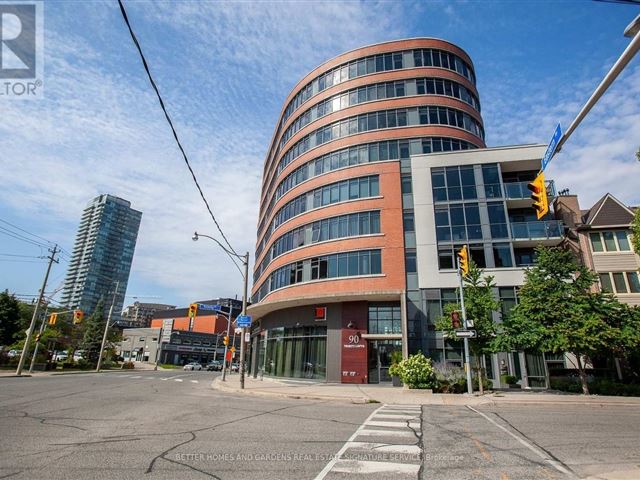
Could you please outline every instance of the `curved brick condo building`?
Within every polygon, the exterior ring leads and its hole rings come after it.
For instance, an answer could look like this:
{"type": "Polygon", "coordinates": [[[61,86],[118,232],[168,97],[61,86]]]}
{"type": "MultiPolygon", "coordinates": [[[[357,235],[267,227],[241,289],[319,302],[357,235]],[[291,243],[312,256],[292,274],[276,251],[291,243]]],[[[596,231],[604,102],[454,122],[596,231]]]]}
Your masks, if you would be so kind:
{"type": "Polygon", "coordinates": [[[460,48],[443,40],[420,38],[371,45],[342,54],[313,70],[296,85],[285,101],[264,166],[255,261],[252,314],[256,321],[252,341],[252,369],[268,375],[363,383],[380,381],[380,358],[388,363],[389,352],[402,349],[407,327],[406,311],[407,269],[415,271],[416,259],[413,210],[403,197],[411,192],[411,155],[484,148],[484,132],[472,59],[460,48]]]}

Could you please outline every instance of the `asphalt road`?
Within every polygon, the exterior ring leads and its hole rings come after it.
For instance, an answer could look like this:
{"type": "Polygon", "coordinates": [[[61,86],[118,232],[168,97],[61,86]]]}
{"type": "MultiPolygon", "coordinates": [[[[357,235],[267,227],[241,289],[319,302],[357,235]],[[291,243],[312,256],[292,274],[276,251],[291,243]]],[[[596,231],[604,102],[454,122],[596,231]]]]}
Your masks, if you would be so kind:
{"type": "Polygon", "coordinates": [[[226,394],[209,388],[217,373],[172,371],[152,372],[139,371],[23,378],[0,378],[0,479],[178,479],[354,479],[500,479],[574,479],[640,467],[640,410],[636,407],[562,405],[505,405],[498,407],[476,407],[351,405],[345,403],[265,398],[226,394]]]}

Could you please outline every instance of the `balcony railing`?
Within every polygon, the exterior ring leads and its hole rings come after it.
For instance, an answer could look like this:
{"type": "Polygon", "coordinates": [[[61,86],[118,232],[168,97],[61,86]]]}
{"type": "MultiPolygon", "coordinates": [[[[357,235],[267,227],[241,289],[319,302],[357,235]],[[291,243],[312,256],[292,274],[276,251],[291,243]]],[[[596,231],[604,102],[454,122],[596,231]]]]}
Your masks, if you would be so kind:
{"type": "MultiPolygon", "coordinates": [[[[504,195],[506,199],[518,200],[519,199],[527,199],[531,197],[531,192],[526,186],[531,182],[514,182],[512,183],[504,183],[504,195]]],[[[556,195],[555,185],[553,180],[546,182],[547,186],[547,195],[550,197],[555,197],[556,195]]]]}
{"type": "Polygon", "coordinates": [[[517,222],[511,223],[511,235],[514,240],[539,240],[561,238],[563,234],[562,221],[552,220],[550,221],[517,222]]]}

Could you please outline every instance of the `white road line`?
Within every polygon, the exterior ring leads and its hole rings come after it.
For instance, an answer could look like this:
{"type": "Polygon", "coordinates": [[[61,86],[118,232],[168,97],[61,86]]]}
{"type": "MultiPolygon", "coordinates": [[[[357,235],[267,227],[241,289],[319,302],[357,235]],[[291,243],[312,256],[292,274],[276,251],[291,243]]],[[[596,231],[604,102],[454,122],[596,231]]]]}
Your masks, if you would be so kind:
{"type": "Polygon", "coordinates": [[[334,457],[315,478],[314,480],[323,480],[326,476],[329,473],[340,457],[349,447],[350,442],[354,440],[365,427],[365,423],[369,421],[382,407],[381,407],[372,412],[371,414],[365,421],[352,435],[334,457]]]}
{"type": "Polygon", "coordinates": [[[420,447],[417,445],[409,445],[387,444],[383,443],[361,442],[350,442],[349,449],[364,449],[371,450],[375,452],[390,453],[399,453],[420,455],[420,447]]]}
{"type": "Polygon", "coordinates": [[[519,436],[513,433],[506,428],[496,422],[485,414],[468,405],[467,408],[481,416],[494,425],[515,439],[520,443],[526,447],[563,474],[568,475],[572,478],[577,478],[574,474],[557,461],[551,458],[543,451],[539,448],[531,444],[519,436]]]}
{"type": "Polygon", "coordinates": [[[398,430],[379,430],[373,429],[371,430],[365,429],[358,431],[358,436],[375,436],[373,435],[380,436],[409,436],[414,437],[414,432],[405,430],[404,431],[398,430]]]}
{"type": "Polygon", "coordinates": [[[397,422],[375,421],[369,421],[366,426],[384,427],[401,428],[405,428],[409,427],[415,429],[421,428],[419,422],[409,422],[407,425],[407,422],[397,422]]]}
{"type": "Polygon", "coordinates": [[[143,378],[140,376],[131,376],[127,378],[134,379],[143,378]]]}
{"type": "Polygon", "coordinates": [[[197,380],[191,380],[191,383],[196,383],[196,384],[200,382],[197,380]]]}
{"type": "Polygon", "coordinates": [[[387,419],[404,420],[408,420],[417,418],[420,416],[417,414],[413,415],[399,414],[377,414],[375,419],[381,419],[385,418],[387,419]]]}
{"type": "Polygon", "coordinates": [[[183,382],[183,380],[178,378],[174,379],[175,382],[183,382]]]}
{"type": "Polygon", "coordinates": [[[361,474],[378,473],[398,473],[417,474],[420,468],[420,464],[409,464],[386,462],[371,461],[351,460],[338,460],[332,470],[333,472],[342,473],[357,473],[361,474]]]}

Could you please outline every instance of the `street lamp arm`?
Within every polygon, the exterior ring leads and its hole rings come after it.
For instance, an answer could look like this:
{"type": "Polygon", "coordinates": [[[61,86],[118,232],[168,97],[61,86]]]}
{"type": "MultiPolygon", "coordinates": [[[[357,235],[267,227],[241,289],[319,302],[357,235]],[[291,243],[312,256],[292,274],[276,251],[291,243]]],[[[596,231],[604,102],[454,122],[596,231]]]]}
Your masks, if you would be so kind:
{"type": "Polygon", "coordinates": [[[193,240],[196,241],[201,237],[207,238],[217,243],[220,248],[230,257],[236,267],[239,271],[243,279],[246,277],[236,262],[234,257],[242,261],[243,265],[248,264],[249,258],[248,260],[248,255],[244,256],[236,254],[236,253],[229,250],[223,245],[215,238],[205,234],[201,234],[197,232],[194,232],[193,240]]]}

